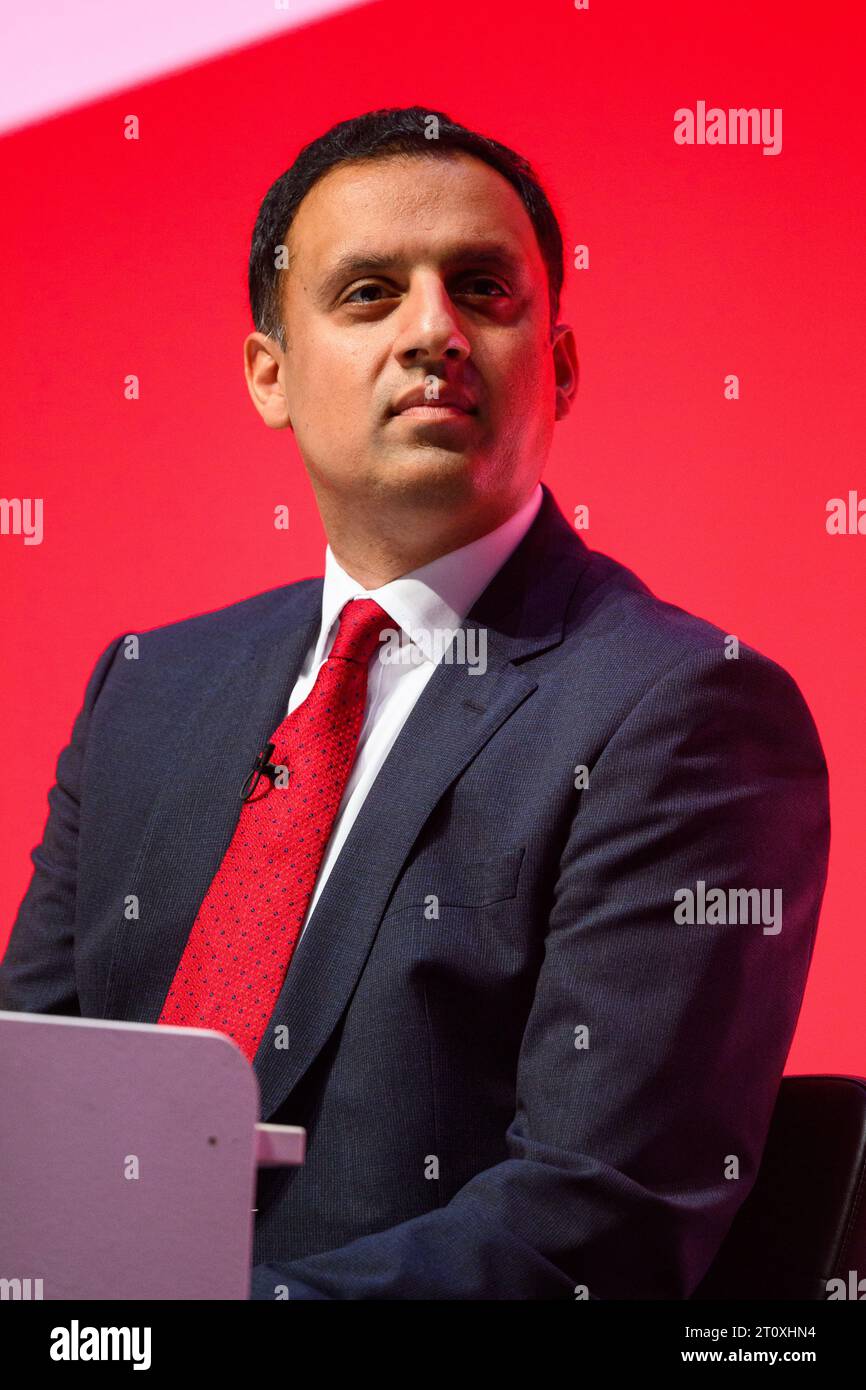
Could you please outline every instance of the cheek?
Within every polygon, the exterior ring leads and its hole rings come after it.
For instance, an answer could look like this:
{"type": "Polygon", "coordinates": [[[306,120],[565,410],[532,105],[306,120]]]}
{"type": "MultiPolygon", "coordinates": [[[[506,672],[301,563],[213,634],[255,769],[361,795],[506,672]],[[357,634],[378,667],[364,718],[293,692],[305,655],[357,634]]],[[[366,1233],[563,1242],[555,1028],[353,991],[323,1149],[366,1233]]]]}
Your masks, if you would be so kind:
{"type": "Polygon", "coordinates": [[[343,347],[338,351],[327,343],[310,341],[288,366],[289,399],[295,417],[301,421],[305,430],[321,438],[328,438],[358,431],[369,414],[369,388],[362,379],[361,366],[343,347]]]}
{"type": "Polygon", "coordinates": [[[536,350],[520,354],[506,365],[497,396],[496,409],[498,417],[508,419],[515,428],[528,427],[534,418],[545,411],[552,388],[552,368],[548,363],[549,355],[536,350]]]}
{"type": "Polygon", "coordinates": [[[330,341],[326,338],[313,346],[304,369],[310,392],[322,406],[351,421],[365,419],[369,413],[374,373],[370,363],[370,351],[358,341],[357,346],[347,345],[345,339],[330,341]]]}

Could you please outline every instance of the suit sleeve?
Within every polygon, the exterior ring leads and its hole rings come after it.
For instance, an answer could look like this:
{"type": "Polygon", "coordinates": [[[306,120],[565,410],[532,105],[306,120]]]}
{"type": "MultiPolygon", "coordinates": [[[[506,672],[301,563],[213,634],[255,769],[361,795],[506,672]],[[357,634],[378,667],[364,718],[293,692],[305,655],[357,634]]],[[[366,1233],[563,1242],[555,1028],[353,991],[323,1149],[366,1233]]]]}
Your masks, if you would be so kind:
{"type": "Polygon", "coordinates": [[[0,1010],[77,1016],[80,1012],[74,973],[74,938],[80,798],[88,728],[92,712],[123,636],[115,638],[100,656],[87,683],[83,703],[76,718],[69,743],[62,750],[57,761],[55,781],[48,794],[49,812],[41,842],[31,853],[34,871],[14,922],[7,949],[0,966],[0,1010]]]}
{"type": "Polygon", "coordinates": [[[797,686],[783,669],[748,648],[735,661],[709,650],[680,659],[642,695],[589,770],[589,787],[575,795],[575,812],[553,892],[543,958],[519,1056],[514,1117],[505,1134],[506,1159],[476,1175],[442,1208],[325,1253],[253,1268],[251,1298],[352,1299],[686,1299],[698,1286],[755,1179],[802,999],[825,881],[830,834],[826,766],[815,726],[797,686]],[[720,888],[733,908],[703,910],[707,920],[684,921],[690,891],[696,919],[710,890],[720,888]],[[744,899],[730,890],[763,890],[744,899]]]}

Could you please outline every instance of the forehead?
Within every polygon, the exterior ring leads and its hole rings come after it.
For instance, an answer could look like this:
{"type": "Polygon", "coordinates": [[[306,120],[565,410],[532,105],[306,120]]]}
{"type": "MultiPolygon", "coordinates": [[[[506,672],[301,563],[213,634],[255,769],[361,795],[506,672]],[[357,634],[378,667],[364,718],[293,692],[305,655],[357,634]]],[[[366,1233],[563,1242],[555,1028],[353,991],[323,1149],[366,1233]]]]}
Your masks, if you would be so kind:
{"type": "Polygon", "coordinates": [[[338,259],[359,250],[409,260],[437,258],[437,249],[452,251],[458,244],[503,243],[517,259],[527,262],[538,273],[543,273],[543,263],[531,219],[516,189],[492,167],[460,150],[441,156],[391,156],[378,160],[352,162],[331,170],[313,186],[298,209],[288,237],[293,265],[311,277],[325,274],[338,259]]]}

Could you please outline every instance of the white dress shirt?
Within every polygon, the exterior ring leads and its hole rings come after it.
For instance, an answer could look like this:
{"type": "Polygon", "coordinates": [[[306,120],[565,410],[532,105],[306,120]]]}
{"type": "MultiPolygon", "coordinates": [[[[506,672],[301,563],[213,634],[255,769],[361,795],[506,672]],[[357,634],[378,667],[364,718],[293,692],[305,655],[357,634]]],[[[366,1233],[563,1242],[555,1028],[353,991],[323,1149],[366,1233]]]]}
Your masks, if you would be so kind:
{"type": "Polygon", "coordinates": [[[539,484],[518,511],[493,531],[378,588],[367,590],[341,568],[330,547],[326,547],[321,622],[317,639],[309,649],[289,701],[287,714],[297,708],[310,692],[335,640],[340,612],[348,600],[374,599],[402,631],[403,644],[417,631],[415,661],[370,661],[364,715],[355,758],[325,851],[301,931],[302,936],[324,886],[350,830],[373,783],[412,708],[444,655],[441,641],[431,640],[430,633],[459,628],[472,606],[526,534],[543,500],[539,484]]]}

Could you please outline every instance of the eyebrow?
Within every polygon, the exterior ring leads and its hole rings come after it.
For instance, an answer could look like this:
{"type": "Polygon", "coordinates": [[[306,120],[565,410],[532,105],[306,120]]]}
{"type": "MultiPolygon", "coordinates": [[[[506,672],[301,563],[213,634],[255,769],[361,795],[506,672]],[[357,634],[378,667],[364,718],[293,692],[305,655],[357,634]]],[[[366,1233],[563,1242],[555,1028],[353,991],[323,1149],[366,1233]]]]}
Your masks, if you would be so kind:
{"type": "MultiPolygon", "coordinates": [[[[522,274],[523,262],[507,245],[493,240],[476,243],[464,243],[446,248],[440,258],[443,264],[455,269],[469,265],[501,270],[517,278],[522,274]]],[[[372,251],[354,250],[342,254],[327,271],[320,287],[322,299],[329,297],[341,284],[361,275],[391,271],[405,264],[401,258],[372,251]]]]}

